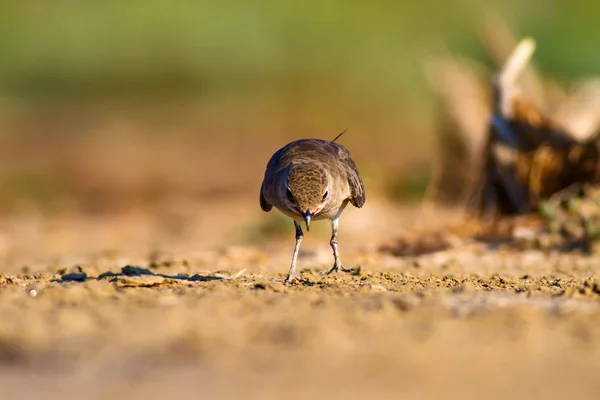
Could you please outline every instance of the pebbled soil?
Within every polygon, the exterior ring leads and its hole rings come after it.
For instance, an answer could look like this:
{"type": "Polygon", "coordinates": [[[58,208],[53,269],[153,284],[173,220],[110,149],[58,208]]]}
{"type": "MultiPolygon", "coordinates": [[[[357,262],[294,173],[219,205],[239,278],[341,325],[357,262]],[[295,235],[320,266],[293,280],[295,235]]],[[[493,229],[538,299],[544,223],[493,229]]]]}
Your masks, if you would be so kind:
{"type": "Polygon", "coordinates": [[[126,225],[108,221],[122,245],[98,239],[91,245],[77,227],[85,227],[94,238],[101,238],[96,223],[79,219],[74,223],[36,231],[36,241],[7,240],[2,258],[5,267],[0,276],[0,383],[4,398],[223,398],[396,398],[400,396],[442,398],[597,398],[600,367],[600,281],[595,278],[600,268],[599,257],[528,250],[499,251],[474,243],[428,255],[398,258],[374,251],[382,238],[371,237],[374,246],[365,246],[364,238],[342,230],[340,245],[345,266],[360,268],[356,274],[319,275],[332,262],[325,229],[308,236],[299,260],[300,277],[291,285],[282,284],[293,245],[293,235],[261,243],[219,247],[193,234],[148,256],[127,232],[126,225]],[[76,239],[60,243],[66,232],[76,239]],[[37,261],[30,257],[33,248],[37,261]]]}

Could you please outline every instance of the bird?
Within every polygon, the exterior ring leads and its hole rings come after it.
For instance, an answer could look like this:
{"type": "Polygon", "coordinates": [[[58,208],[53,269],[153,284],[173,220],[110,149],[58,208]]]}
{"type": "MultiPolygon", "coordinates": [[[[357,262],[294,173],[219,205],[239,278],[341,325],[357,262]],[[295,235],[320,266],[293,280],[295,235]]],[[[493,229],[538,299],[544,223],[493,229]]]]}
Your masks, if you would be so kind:
{"type": "Polygon", "coordinates": [[[338,233],[340,216],[348,203],[358,208],[362,208],[366,200],[366,194],[362,179],[350,152],[342,145],[335,142],[345,131],[332,140],[309,138],[295,140],[276,151],[268,161],[260,191],[260,205],[263,211],[268,212],[274,207],[293,220],[296,240],[289,271],[285,280],[286,283],[292,283],[295,277],[297,257],[304,234],[301,225],[304,221],[308,233],[312,221],[328,219],[331,223],[332,234],[330,241],[334,259],[333,267],[322,274],[327,275],[333,272],[350,272],[354,270],[344,268],[340,259],[338,249],[338,233]]]}

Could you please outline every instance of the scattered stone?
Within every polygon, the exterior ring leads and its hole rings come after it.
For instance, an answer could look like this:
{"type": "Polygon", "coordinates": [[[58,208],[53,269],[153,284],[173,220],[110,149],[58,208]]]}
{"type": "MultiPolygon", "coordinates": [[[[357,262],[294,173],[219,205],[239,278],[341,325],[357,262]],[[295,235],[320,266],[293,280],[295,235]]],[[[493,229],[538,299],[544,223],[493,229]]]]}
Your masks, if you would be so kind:
{"type": "Polygon", "coordinates": [[[62,275],[61,279],[66,282],[68,281],[72,281],[81,282],[87,280],[87,274],[85,273],[70,273],[62,275]]]}
{"type": "Polygon", "coordinates": [[[188,278],[191,281],[207,281],[220,280],[224,279],[222,277],[196,274],[188,278]]]}
{"type": "Polygon", "coordinates": [[[125,275],[131,276],[138,275],[145,275],[145,274],[149,275],[153,275],[154,273],[148,269],[141,268],[135,266],[127,265],[121,269],[121,272],[125,275]]]}
{"type": "Polygon", "coordinates": [[[107,271],[99,275],[97,279],[99,280],[107,278],[111,278],[116,276],[118,275],[111,271],[107,271]]]}
{"type": "Polygon", "coordinates": [[[268,286],[268,284],[263,282],[259,282],[254,285],[254,289],[261,290],[265,290],[268,286]]]}

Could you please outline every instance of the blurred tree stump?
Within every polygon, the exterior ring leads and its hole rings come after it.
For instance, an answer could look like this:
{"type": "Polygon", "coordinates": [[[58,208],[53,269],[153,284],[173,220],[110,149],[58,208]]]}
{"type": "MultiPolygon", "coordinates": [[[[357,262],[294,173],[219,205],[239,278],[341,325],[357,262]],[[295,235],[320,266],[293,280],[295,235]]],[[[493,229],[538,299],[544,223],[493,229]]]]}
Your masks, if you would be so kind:
{"type": "Polygon", "coordinates": [[[528,66],[536,44],[529,37],[516,44],[507,27],[498,20],[494,20],[484,31],[484,41],[494,60],[513,43],[512,50],[490,82],[486,82],[484,68],[473,62],[445,52],[428,60],[426,64],[429,79],[439,98],[439,131],[436,164],[433,168],[431,183],[427,191],[428,200],[434,204],[461,206],[469,217],[456,226],[400,238],[397,242],[383,246],[382,250],[397,255],[413,255],[442,250],[472,239],[487,241],[525,240],[537,246],[570,249],[578,247],[590,252],[592,241],[600,235],[600,96],[600,80],[592,79],[582,82],[570,95],[554,81],[541,79],[535,70],[528,66]],[[524,86],[520,84],[522,74],[526,77],[524,86]]]}

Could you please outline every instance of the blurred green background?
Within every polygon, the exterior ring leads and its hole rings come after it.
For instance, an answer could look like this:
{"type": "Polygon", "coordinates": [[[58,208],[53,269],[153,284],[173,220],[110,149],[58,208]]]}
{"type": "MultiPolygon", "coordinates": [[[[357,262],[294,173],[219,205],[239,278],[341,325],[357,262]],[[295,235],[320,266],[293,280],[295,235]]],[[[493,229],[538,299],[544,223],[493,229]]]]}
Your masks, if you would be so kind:
{"type": "Polygon", "coordinates": [[[537,40],[536,63],[544,73],[566,80],[600,71],[600,54],[598,50],[600,3],[592,1],[480,1],[470,0],[406,2],[375,0],[369,2],[329,1],[169,1],[164,0],[44,1],[1,1],[0,7],[0,207],[10,211],[23,199],[38,205],[76,204],[87,209],[98,209],[156,199],[175,193],[199,197],[255,193],[269,156],[286,141],[305,136],[331,138],[348,127],[343,143],[354,153],[368,180],[403,171],[422,171],[427,168],[435,126],[433,115],[434,95],[423,74],[423,56],[441,44],[456,52],[491,65],[479,40],[482,27],[489,15],[501,16],[519,35],[531,35],[537,40]]]}

